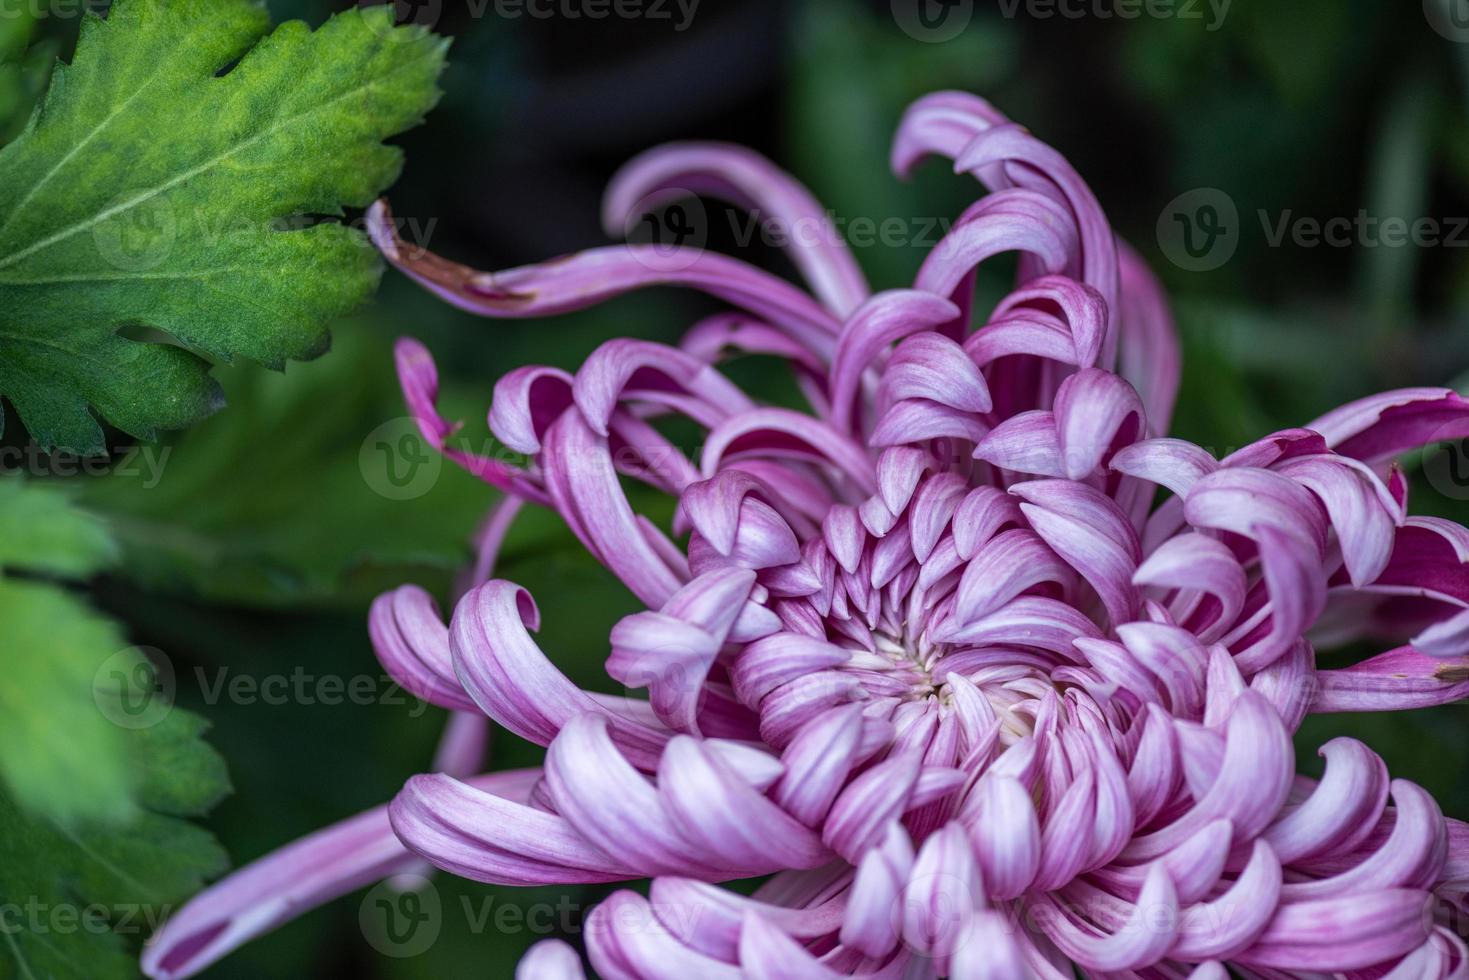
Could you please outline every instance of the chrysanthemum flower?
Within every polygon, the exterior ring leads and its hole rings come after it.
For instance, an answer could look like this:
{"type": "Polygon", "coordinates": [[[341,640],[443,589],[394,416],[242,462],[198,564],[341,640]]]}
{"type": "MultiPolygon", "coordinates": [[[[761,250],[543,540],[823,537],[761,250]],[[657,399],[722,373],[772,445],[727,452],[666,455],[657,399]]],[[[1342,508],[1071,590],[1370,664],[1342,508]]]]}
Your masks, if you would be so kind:
{"type": "MultiPolygon", "coordinates": [[[[382,662],[409,689],[458,712],[478,712],[548,750],[544,769],[463,780],[445,772],[413,777],[392,804],[228,878],[172,919],[144,960],[153,976],[185,976],[299,907],[424,860],[459,876],[508,885],[653,879],[650,891],[618,890],[587,917],[586,954],[602,978],[913,978],[1226,977],[1465,978],[1469,830],[1355,739],[1329,741],[1321,780],[1297,776],[1291,736],[1307,713],[1411,709],[1469,698],[1469,531],[1445,520],[1407,517],[1407,484],[1393,457],[1432,440],[1469,436],[1469,404],[1447,389],[1412,389],[1367,398],[1222,457],[1165,435],[1178,384],[1177,346],[1160,288],[1135,255],[1117,242],[1091,191],[1055,151],[975,97],[943,92],[918,101],[900,123],[892,159],[900,175],[928,155],[946,156],[989,189],[928,256],[912,288],[874,293],[836,235],[798,236],[792,255],[810,293],[741,262],[697,249],[623,244],[502,273],[479,273],[399,244],[381,204],[372,215],[376,242],[393,264],[452,303],[491,318],[570,312],[645,285],[694,286],[735,308],[694,326],[679,348],[621,338],[604,344],[575,372],[521,367],[498,380],[489,419],[497,439],[530,460],[522,467],[449,448],[429,352],[408,339],[397,350],[407,400],[427,439],[513,498],[549,507],[647,607],[612,628],[607,673],[646,699],[592,694],[573,685],[534,641],[538,610],[524,588],[490,579],[461,597],[446,627],[424,591],[408,585],[377,600],[370,626],[382,662]],[[808,412],[759,405],[719,372],[720,360],[747,353],[788,360],[811,406],[808,412]],[[1002,252],[1020,252],[1017,286],[993,311],[972,310],[975,266],[1002,252]],[[678,498],[674,527],[664,530],[632,509],[623,480],[638,480],[678,498]],[[654,423],[680,415],[706,431],[696,455],[683,452],[654,423]],[[1326,660],[1325,650],[1366,639],[1390,649],[1354,664],[1326,660]],[[718,883],[763,877],[752,892],[718,883]]],[[[693,189],[799,227],[828,228],[823,210],[796,182],[747,150],[701,143],[658,149],[632,162],[613,182],[604,218],[619,230],[635,208],[693,189]]],[[[536,947],[519,969],[525,980],[582,977],[581,958],[554,940],[536,947]]]]}

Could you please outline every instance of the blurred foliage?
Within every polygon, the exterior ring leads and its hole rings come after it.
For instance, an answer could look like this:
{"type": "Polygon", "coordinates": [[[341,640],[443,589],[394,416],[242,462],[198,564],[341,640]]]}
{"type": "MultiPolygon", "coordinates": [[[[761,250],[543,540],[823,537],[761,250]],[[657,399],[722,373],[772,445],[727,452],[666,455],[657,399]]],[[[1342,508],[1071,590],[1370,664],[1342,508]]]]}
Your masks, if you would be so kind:
{"type": "Polygon", "coordinates": [[[227,867],[226,854],[210,833],[180,818],[200,816],[229,790],[223,759],[201,739],[208,725],[201,717],[171,709],[159,674],[143,649],[126,646],[121,623],[95,611],[74,587],[115,564],[119,551],[104,521],[75,505],[69,490],[12,475],[0,477],[0,651],[7,671],[0,697],[5,736],[0,755],[0,900],[4,902],[6,943],[0,946],[0,978],[99,978],[135,976],[138,944],[174,906],[227,867]]]}
{"type": "Polygon", "coordinates": [[[7,913],[4,945],[0,945],[0,977],[4,980],[108,980],[137,976],[136,954],[141,941],[183,900],[228,867],[228,857],[213,836],[183,818],[201,816],[229,790],[223,760],[200,739],[208,723],[176,708],[154,726],[124,732],[121,768],[135,784],[141,812],[124,824],[61,823],[24,811],[0,791],[0,866],[7,913]]]}
{"type": "Polygon", "coordinates": [[[7,682],[0,686],[0,714],[5,720],[4,750],[0,754],[0,775],[27,807],[49,818],[118,820],[132,813],[131,789],[123,763],[123,732],[100,713],[91,698],[94,674],[124,645],[117,624],[97,615],[62,583],[87,578],[116,560],[116,547],[100,520],[74,507],[67,493],[14,477],[0,478],[0,622],[4,622],[7,682]]]}
{"type": "Polygon", "coordinates": [[[0,18],[0,146],[4,146],[21,131],[49,77],[57,48],[54,39],[30,45],[37,28],[36,18],[30,9],[7,10],[6,16],[0,18]]]}
{"type": "Polygon", "coordinates": [[[408,578],[427,576],[443,585],[467,556],[466,542],[487,501],[486,487],[454,466],[440,463],[405,416],[393,369],[389,334],[377,323],[362,319],[340,323],[334,351],[320,362],[274,373],[242,366],[220,369],[228,407],[199,426],[123,459],[107,476],[87,482],[83,499],[107,516],[122,546],[125,574],[146,587],[239,605],[284,606],[335,604],[358,608],[377,593],[408,578]],[[410,439],[406,463],[431,459],[409,485],[393,487],[375,442],[410,439]]]}

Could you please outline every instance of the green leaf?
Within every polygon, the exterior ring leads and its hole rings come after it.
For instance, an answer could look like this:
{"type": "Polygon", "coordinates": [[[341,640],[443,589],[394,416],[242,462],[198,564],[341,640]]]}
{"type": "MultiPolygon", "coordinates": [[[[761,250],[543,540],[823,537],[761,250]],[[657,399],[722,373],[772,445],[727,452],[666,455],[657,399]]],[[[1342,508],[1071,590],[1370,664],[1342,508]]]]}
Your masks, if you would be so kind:
{"type": "Polygon", "coordinates": [[[27,83],[25,72],[21,60],[29,44],[35,25],[34,15],[30,11],[22,10],[0,18],[0,146],[4,143],[25,111],[27,83]]]}
{"type": "Polygon", "coordinates": [[[127,824],[62,824],[28,812],[0,791],[0,906],[7,913],[0,934],[0,978],[102,980],[137,977],[137,947],[175,906],[227,868],[227,858],[211,834],[180,818],[202,814],[230,789],[222,759],[200,739],[206,723],[187,712],[175,708],[155,726],[125,733],[122,766],[135,778],[141,810],[127,824]]]}
{"type": "Polygon", "coordinates": [[[12,478],[0,479],[0,570],[28,570],[68,578],[85,577],[112,563],[117,556],[117,549],[104,523],[97,517],[74,506],[71,494],[56,487],[12,478]]]}
{"type": "Polygon", "coordinates": [[[0,775],[27,807],[65,819],[83,816],[117,820],[132,812],[131,787],[121,761],[123,732],[100,712],[93,699],[93,679],[106,660],[127,647],[116,625],[62,589],[39,583],[0,578],[0,623],[4,624],[6,679],[0,686],[0,775]]]}
{"type": "Polygon", "coordinates": [[[336,222],[310,223],[305,216],[340,216],[343,206],[362,207],[397,178],[402,153],[381,141],[417,123],[436,99],[446,42],[415,26],[392,27],[392,5],[345,11],[314,32],[294,21],[271,31],[263,6],[249,0],[117,0],[107,18],[84,17],[76,57],[57,74],[30,126],[0,154],[0,388],[37,442],[81,452],[101,451],[104,436],[95,415],[142,439],[196,422],[220,403],[207,360],[245,358],[274,368],[327,350],[327,322],[358,305],[374,290],[381,267],[362,233],[336,222]]]}
{"type": "Polygon", "coordinates": [[[204,721],[172,706],[171,695],[152,701],[159,681],[143,652],[127,646],[120,627],[62,585],[38,576],[78,580],[115,562],[118,548],[100,519],[73,505],[71,493],[36,482],[0,478],[0,567],[12,577],[0,577],[0,643],[7,676],[0,693],[0,978],[133,977],[137,944],[174,904],[225,868],[224,854],[209,834],[176,818],[201,814],[229,790],[222,759],[202,741],[204,721]],[[144,692],[143,713],[131,700],[144,692]]]}
{"type": "Polygon", "coordinates": [[[20,134],[24,123],[46,85],[55,59],[56,44],[54,40],[47,40],[34,45],[20,54],[16,60],[8,60],[0,55],[0,148],[20,134]]]}
{"type": "MultiPolygon", "coordinates": [[[[100,712],[92,697],[94,677],[105,661],[127,646],[115,624],[91,611],[84,602],[58,586],[46,582],[0,577],[0,610],[7,677],[0,689],[0,776],[29,807],[65,819],[81,816],[115,820],[132,813],[132,793],[127,773],[121,763],[123,733],[100,712]]],[[[80,579],[115,561],[117,548],[101,520],[73,506],[69,493],[17,478],[0,479],[0,571],[80,579]]]]}
{"type": "Polygon", "coordinates": [[[9,10],[0,17],[0,147],[17,138],[51,74],[51,66],[56,60],[56,39],[36,40],[37,28],[34,9],[9,10]]]}

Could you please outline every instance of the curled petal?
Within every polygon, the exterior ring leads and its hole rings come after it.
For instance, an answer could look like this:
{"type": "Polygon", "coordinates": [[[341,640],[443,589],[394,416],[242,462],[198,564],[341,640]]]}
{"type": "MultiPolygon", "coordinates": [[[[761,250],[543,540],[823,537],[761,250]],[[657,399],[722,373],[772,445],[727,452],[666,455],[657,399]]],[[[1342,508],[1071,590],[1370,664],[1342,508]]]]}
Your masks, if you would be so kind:
{"type": "Polygon", "coordinates": [[[943,438],[979,443],[988,431],[987,426],[973,414],[927,399],[915,398],[901,400],[892,405],[879,420],[868,440],[871,445],[879,447],[908,445],[943,438]]]}
{"type": "Polygon", "coordinates": [[[1225,748],[1217,779],[1195,806],[1166,828],[1134,838],[1123,853],[1131,860],[1149,860],[1160,856],[1204,826],[1220,818],[1232,821],[1237,840],[1250,840],[1273,820],[1287,797],[1291,784],[1294,755],[1288,734],[1270,706],[1257,694],[1247,691],[1239,696],[1228,722],[1225,748]]]}
{"type": "Polygon", "coordinates": [[[1196,637],[1186,630],[1166,624],[1137,622],[1120,625],[1116,631],[1131,656],[1159,680],[1175,715],[1186,717],[1194,715],[1203,702],[1205,676],[1208,659],[1206,652],[1196,637]]]}
{"type": "Polygon", "coordinates": [[[606,436],[612,413],[622,398],[673,406],[708,427],[729,416],[754,407],[749,398],[709,364],[678,349],[650,342],[621,338],[604,343],[588,357],[576,374],[573,391],[576,403],[596,434],[606,436]]]}
{"type": "MultiPolygon", "coordinates": [[[[1245,603],[1247,575],[1229,547],[1217,539],[1193,532],[1169,538],[1138,567],[1133,577],[1135,584],[1213,597],[1214,608],[1202,611],[1203,622],[1194,623],[1201,642],[1213,642],[1234,624],[1245,603]]],[[[1188,612],[1189,606],[1179,611],[1188,612]]]]}
{"type": "Polygon", "coordinates": [[[1030,795],[1017,779],[991,774],[980,779],[971,797],[966,801],[963,816],[982,872],[985,892],[995,900],[1007,900],[1021,896],[1030,885],[1040,867],[1042,842],[1038,818],[1030,795]]]}
{"type": "Polygon", "coordinates": [[[438,379],[436,366],[430,353],[419,341],[409,338],[400,338],[395,345],[394,353],[398,376],[408,409],[425,441],[436,450],[477,477],[502,490],[538,503],[546,503],[545,492],[530,474],[505,462],[450,446],[447,441],[460,427],[444,419],[437,411],[438,379]]]}
{"type": "Polygon", "coordinates": [[[1141,893],[1129,919],[1110,935],[1099,935],[1093,928],[1076,923],[1049,895],[1038,900],[1054,914],[1047,916],[1048,935],[1059,948],[1079,964],[1094,970],[1111,971],[1131,970],[1151,965],[1163,957],[1175,941],[1178,927],[1178,900],[1173,883],[1162,867],[1157,864],[1150,869],[1141,893]]]}
{"type": "Polygon", "coordinates": [[[808,673],[776,688],[761,702],[759,728],[761,737],[768,745],[783,750],[803,726],[824,712],[834,707],[868,699],[870,695],[863,687],[860,679],[844,671],[832,670],[808,673]]]}
{"type": "Polygon", "coordinates": [[[671,874],[710,879],[766,874],[784,868],[815,867],[831,858],[810,831],[782,812],[729,763],[734,760],[685,735],[673,738],[660,761],[656,787],[630,766],[608,737],[605,718],[587,713],[567,723],[547,754],[547,788],[555,807],[597,850],[635,864],[646,874],[671,874]]]}
{"type": "Polygon", "coordinates": [[[662,723],[677,731],[697,731],[696,712],[704,681],[721,645],[720,640],[700,627],[664,613],[642,612],[625,617],[616,624],[610,634],[612,651],[607,661],[608,674],[630,688],[647,688],[652,709],[662,723]]]}
{"type": "Polygon", "coordinates": [[[930,456],[914,447],[898,447],[884,450],[880,455],[878,462],[878,474],[879,492],[887,509],[894,514],[901,514],[906,508],[921,478],[933,465],[930,456]]]}
{"type": "Polygon", "coordinates": [[[1051,199],[1029,190],[1012,189],[997,192],[982,200],[968,219],[955,225],[927,256],[915,280],[915,288],[946,297],[952,296],[970,272],[989,258],[1005,252],[1017,251],[1033,255],[1047,273],[1065,270],[1074,246],[1074,230],[1063,208],[1051,199]]]}
{"type": "MultiPolygon", "coordinates": [[[[958,91],[940,91],[923,96],[907,108],[898,126],[891,151],[890,164],[895,174],[906,178],[921,159],[936,154],[952,159],[956,158],[978,133],[989,127],[1007,123],[1006,117],[985,100],[970,93],[958,91]]],[[[996,167],[995,176],[1001,175],[996,167]]]]}
{"type": "Polygon", "coordinates": [[[742,702],[753,708],[758,707],[765,697],[782,685],[810,674],[840,666],[851,659],[852,653],[825,640],[790,632],[779,632],[747,644],[736,661],[732,671],[733,688],[742,702]]]}
{"type": "Polygon", "coordinates": [[[875,958],[886,956],[898,945],[903,920],[899,913],[903,890],[911,875],[914,859],[911,839],[896,819],[885,830],[880,844],[867,850],[859,862],[840,934],[842,943],[875,958]]]}
{"type": "Polygon", "coordinates": [[[1264,469],[1234,467],[1221,469],[1197,480],[1185,497],[1184,514],[1188,522],[1196,527],[1228,530],[1252,539],[1257,538],[1256,527],[1269,526],[1314,548],[1318,564],[1325,543],[1326,513],[1310,492],[1285,476],[1264,469]]]}
{"type": "Polygon", "coordinates": [[[1279,905],[1267,928],[1250,948],[1234,958],[1244,966],[1282,970],[1319,972],[1356,970],[1387,962],[1411,952],[1427,941],[1430,934],[1429,897],[1425,892],[1408,889],[1391,889],[1279,905]]]}
{"type": "Polygon", "coordinates": [[[757,912],[749,912],[746,917],[740,940],[739,956],[741,968],[740,976],[749,980],[835,980],[843,975],[821,963],[804,947],[757,912]]]}
{"type": "Polygon", "coordinates": [[[1083,769],[1067,787],[1048,815],[1040,840],[1041,860],[1032,885],[1039,891],[1051,891],[1068,883],[1083,870],[1092,849],[1091,835],[1085,831],[1092,826],[1095,814],[1095,778],[1089,769],[1083,769]]]}
{"type": "Polygon", "coordinates": [[[851,705],[824,713],[803,727],[780,757],[786,773],[774,790],[774,798],[786,811],[808,826],[819,826],[852,773],[864,759],[864,718],[859,705],[851,705]]]}
{"type": "Polygon", "coordinates": [[[1002,358],[1018,355],[1028,355],[1067,364],[1076,364],[1079,358],[1072,333],[1065,321],[1043,310],[1022,308],[1002,317],[992,316],[989,322],[964,341],[964,349],[976,365],[985,367],[1002,358]]]}
{"type": "Polygon", "coordinates": [[[1469,698],[1469,658],[1461,658],[1456,662],[1427,657],[1410,647],[1401,647],[1347,668],[1317,671],[1315,693],[1310,710],[1314,713],[1401,710],[1452,703],[1469,698]]]}
{"type": "Polygon", "coordinates": [[[798,288],[735,259],[689,247],[669,248],[659,244],[614,246],[592,249],[549,262],[493,273],[479,272],[419,249],[405,249],[397,238],[386,203],[380,200],[368,212],[368,229],[375,245],[392,265],[447,302],[478,315],[496,318],[525,318],[547,316],[586,308],[627,292],[656,285],[690,286],[736,305],[785,330],[815,352],[829,354],[839,325],[835,317],[798,288]]]}
{"type": "MultiPolygon", "coordinates": [[[[977,133],[955,160],[955,171],[975,173],[984,178],[993,165],[1002,161],[1022,165],[1006,167],[1006,173],[1016,180],[1038,188],[1066,204],[1069,218],[1079,237],[1081,278],[1098,291],[1114,322],[1118,305],[1118,257],[1115,237],[1094,194],[1062,155],[1036,138],[1019,125],[1008,123],[989,127],[977,133]]],[[[1109,328],[1101,349],[1101,367],[1112,366],[1118,338],[1115,329],[1109,328]]]]}
{"type": "Polygon", "coordinates": [[[586,980],[581,959],[570,945],[561,940],[547,939],[535,943],[518,963],[515,974],[515,980],[586,980]]]}
{"type": "Polygon", "coordinates": [[[1128,444],[1145,435],[1146,421],[1141,399],[1131,385],[1113,373],[1095,368],[1084,368],[1064,381],[1057,392],[1053,409],[1064,474],[1068,479],[1079,480],[1096,470],[1116,447],[1128,444]]]}
{"type": "Polygon", "coordinates": [[[662,612],[698,626],[721,643],[736,631],[740,620],[750,608],[745,602],[754,585],[755,576],[747,569],[736,567],[721,569],[703,574],[675,593],[663,607],[662,612]]]}
{"type": "Polygon", "coordinates": [[[685,735],[671,741],[659,766],[658,783],[664,807],[681,836],[731,874],[760,874],[782,869],[814,868],[831,860],[831,855],[813,832],[786,813],[729,764],[729,756],[711,750],[711,744],[685,735]]]}
{"type": "Polygon", "coordinates": [[[1127,775],[1128,792],[1134,803],[1139,827],[1148,825],[1170,798],[1177,781],[1177,748],[1172,720],[1168,714],[1156,705],[1151,705],[1145,710],[1141,739],[1127,775]]]}
{"type": "Polygon", "coordinates": [[[1308,424],[1307,428],[1321,434],[1329,447],[1342,454],[1371,463],[1386,459],[1433,442],[1469,438],[1469,403],[1452,390],[1439,388],[1410,388],[1380,393],[1344,405],[1308,424]]]}
{"type": "Polygon", "coordinates": [[[1387,565],[1394,545],[1396,516],[1385,491],[1374,475],[1337,462],[1332,457],[1306,457],[1285,463],[1279,470],[1307,487],[1320,499],[1339,540],[1344,560],[1353,585],[1360,588],[1376,579],[1387,565]]]}
{"type": "Polygon", "coordinates": [[[1054,415],[1051,411],[1034,410],[1017,414],[1002,422],[981,439],[974,451],[974,457],[1006,470],[1039,476],[1065,478],[1067,474],[1054,415]]]}
{"type": "Polygon", "coordinates": [[[962,477],[952,473],[942,473],[924,481],[914,497],[909,521],[911,540],[914,556],[921,562],[926,561],[941,538],[968,492],[968,487],[962,477]]]}
{"type": "Polygon", "coordinates": [[[701,465],[706,478],[713,476],[730,456],[742,454],[798,459],[831,464],[868,494],[876,491],[875,467],[862,447],[827,423],[786,409],[769,407],[755,409],[730,418],[710,432],[703,450],[701,465]]]}
{"type": "Polygon", "coordinates": [[[520,736],[541,745],[549,744],[565,724],[585,711],[608,715],[623,746],[643,764],[657,759],[667,735],[636,721],[613,713],[575,685],[548,660],[530,636],[527,627],[537,628],[540,617],[528,592],[511,583],[496,579],[468,592],[456,608],[450,627],[450,645],[456,677],[481,711],[520,736]]]}
{"type": "Polygon", "coordinates": [[[1101,638],[1100,630],[1090,619],[1070,605],[1056,600],[1035,596],[1021,596],[993,613],[959,627],[951,619],[935,637],[938,641],[955,643],[1032,646],[1074,659],[1073,647],[1076,639],[1086,637],[1101,638]]]}
{"type": "Polygon", "coordinates": [[[1071,569],[1032,531],[1017,529],[1001,533],[983,545],[965,569],[959,585],[955,617],[960,624],[969,625],[997,610],[1026,590],[1042,583],[1068,583],[1072,577],[1071,569]]]}
{"type": "MultiPolygon", "coordinates": [[[[319,905],[369,884],[418,867],[420,859],[401,844],[389,822],[388,807],[380,806],[299,840],[237,870],[202,891],[169,917],[143,950],[142,969],[149,977],[174,980],[194,975],[242,945],[319,905]]],[[[474,782],[482,792],[524,798],[540,776],[539,770],[517,770],[478,777],[474,782]]]]}
{"type": "MultiPolygon", "coordinates": [[[[688,550],[689,567],[692,572],[701,575],[713,569],[735,567],[759,570],[776,569],[801,561],[800,543],[790,526],[773,507],[752,496],[747,496],[740,501],[733,546],[728,553],[720,553],[699,535],[691,540],[688,550]]],[[[791,594],[810,594],[799,592],[791,594]]]]}
{"type": "Polygon", "coordinates": [[[1106,339],[1108,316],[1106,300],[1097,290],[1066,276],[1042,276],[1031,280],[1011,293],[997,306],[993,319],[1002,318],[1023,307],[1045,307],[1052,304],[1062,312],[1066,329],[1072,341],[1074,353],[1069,362],[1083,368],[1091,367],[1097,362],[1106,339]]]}
{"type": "Polygon", "coordinates": [[[1220,466],[1211,455],[1200,447],[1180,439],[1156,438],[1134,443],[1119,450],[1109,463],[1111,469],[1166,487],[1178,496],[1186,496],[1196,481],[1214,471],[1220,466]]]}
{"type": "Polygon", "coordinates": [[[845,324],[839,337],[829,379],[832,405],[832,424],[842,432],[852,428],[855,401],[862,375],[889,345],[909,335],[931,330],[959,316],[959,308],[943,297],[915,290],[890,290],[875,295],[852,314],[845,324]]]}
{"type": "Polygon", "coordinates": [[[950,956],[958,946],[961,931],[972,913],[983,906],[985,896],[974,851],[963,827],[957,823],[949,823],[928,837],[919,851],[903,893],[903,935],[909,946],[923,955],[942,958],[950,956]]]}
{"type": "Polygon", "coordinates": [[[630,505],[613,463],[608,440],[594,433],[579,413],[565,412],[548,431],[543,463],[557,509],[590,550],[650,607],[660,606],[682,585],[681,576],[651,542],[630,505]]]}
{"type": "Polygon", "coordinates": [[[1249,862],[1229,889],[1217,898],[1190,907],[1185,913],[1178,938],[1170,951],[1170,956],[1187,961],[1228,959],[1250,946],[1270,922],[1280,895],[1283,875],[1280,862],[1267,843],[1256,840],[1249,862]]]}
{"type": "Polygon", "coordinates": [[[449,640],[449,631],[442,621],[432,598],[418,586],[406,585],[377,597],[370,608],[368,619],[369,632],[375,652],[388,674],[409,693],[425,701],[457,711],[479,711],[477,705],[463,689],[455,675],[449,640]]]}
{"type": "Polygon", "coordinates": [[[969,491],[956,509],[953,519],[953,534],[957,555],[966,562],[1006,524],[1023,525],[1023,518],[1015,498],[996,488],[982,486],[969,491]]]}
{"type": "MultiPolygon", "coordinates": [[[[1220,881],[1230,856],[1232,832],[1229,820],[1218,820],[1206,825],[1182,843],[1157,860],[1173,881],[1180,903],[1192,903],[1208,895],[1220,881]]],[[[1152,865],[1111,865],[1092,872],[1093,879],[1110,891],[1125,895],[1138,894],[1152,865]]]]}
{"type": "Polygon", "coordinates": [[[533,454],[540,452],[542,435],[562,412],[573,404],[571,376],[560,369],[542,366],[527,366],[510,371],[496,382],[488,421],[491,431],[508,447],[522,453],[533,454]]]}
{"type": "Polygon", "coordinates": [[[1378,756],[1356,739],[1338,738],[1323,745],[1319,753],[1326,761],[1325,775],[1310,796],[1300,805],[1289,809],[1262,835],[1285,864],[1300,862],[1327,852],[1350,852],[1375,826],[1388,796],[1388,776],[1386,766],[1378,756]]]}
{"type": "Polygon", "coordinates": [[[1115,503],[1100,491],[1082,484],[1058,480],[1035,480],[1016,485],[1011,492],[1025,501],[1019,506],[1035,532],[1098,592],[1113,624],[1122,624],[1131,620],[1140,599],[1131,579],[1141,557],[1141,548],[1135,529],[1115,503]]]}
{"type": "Polygon", "coordinates": [[[646,873],[596,847],[566,819],[526,803],[534,784],[524,783],[514,799],[500,794],[495,786],[480,788],[442,774],[413,776],[387,808],[393,832],[411,851],[444,870],[476,881],[514,885],[613,881],[639,877],[646,873]]]}
{"type": "Polygon", "coordinates": [[[978,366],[965,350],[949,338],[933,332],[912,335],[899,344],[883,370],[878,397],[887,404],[907,399],[926,399],[962,412],[979,413],[989,412],[992,406],[988,388],[978,366]]]}
{"type": "Polygon", "coordinates": [[[904,812],[920,771],[918,760],[910,755],[896,755],[871,768],[849,784],[836,801],[822,831],[824,841],[850,862],[857,862],[863,853],[880,842],[889,824],[904,812]]]}
{"type": "Polygon", "coordinates": [[[651,904],[661,921],[683,942],[701,952],[727,962],[737,961],[741,932],[747,915],[757,914],[789,935],[809,939],[829,934],[841,925],[845,904],[843,897],[808,908],[789,908],[741,895],[725,888],[686,878],[663,877],[653,880],[650,893],[651,904]]]}
{"type": "Polygon", "coordinates": [[[1391,785],[1395,817],[1390,835],[1379,848],[1359,863],[1337,875],[1312,881],[1292,882],[1283,889],[1287,900],[1295,901],[1395,887],[1428,888],[1438,881],[1448,849],[1447,831],[1441,810],[1431,796],[1414,784],[1405,780],[1394,780],[1391,785]]]}
{"type": "Polygon", "coordinates": [[[1030,980],[1034,975],[1028,967],[1023,953],[1009,925],[1000,913],[985,910],[972,916],[961,934],[952,960],[950,976],[957,980],[1030,980]]]}
{"type": "Polygon", "coordinates": [[[675,524],[676,533],[692,526],[720,555],[729,556],[734,551],[745,497],[753,495],[780,510],[783,519],[789,525],[793,519],[800,523],[799,518],[787,508],[778,507],[783,503],[782,496],[756,475],[742,469],[725,469],[706,480],[697,481],[685,487],[680,495],[675,524]]]}
{"type": "Polygon", "coordinates": [[[1322,569],[1290,534],[1266,524],[1256,529],[1265,584],[1270,600],[1270,629],[1268,635],[1238,654],[1236,659],[1240,670],[1251,673],[1267,667],[1296,647],[1302,635],[1321,613],[1326,601],[1325,575],[1322,569]]]}
{"type": "MultiPolygon", "coordinates": [[[[611,980],[679,980],[690,976],[713,980],[741,980],[743,973],[737,967],[701,953],[680,941],[646,899],[634,892],[622,890],[612,894],[589,913],[585,926],[589,959],[598,976],[611,980]]],[[[696,910],[683,910],[691,915],[696,910]]],[[[662,910],[666,916],[671,910],[662,910]]]]}
{"type": "Polygon", "coordinates": [[[816,293],[838,316],[844,318],[869,294],[865,277],[829,217],[805,187],[761,155],[741,146],[714,142],[671,143],[647,151],[625,164],[611,181],[603,201],[603,222],[608,235],[621,236],[640,210],[653,208],[692,192],[720,198],[790,228],[791,258],[816,293]]]}

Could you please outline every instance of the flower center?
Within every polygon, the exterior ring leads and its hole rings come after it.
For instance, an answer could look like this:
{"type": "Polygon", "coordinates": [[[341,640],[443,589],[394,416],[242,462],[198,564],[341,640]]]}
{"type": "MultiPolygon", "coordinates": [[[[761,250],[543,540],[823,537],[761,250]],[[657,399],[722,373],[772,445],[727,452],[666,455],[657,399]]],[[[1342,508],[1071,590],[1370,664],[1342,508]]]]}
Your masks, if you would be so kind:
{"type": "Polygon", "coordinates": [[[1040,666],[1010,661],[1001,651],[955,648],[948,644],[930,642],[924,632],[910,638],[907,630],[880,626],[869,632],[869,643],[853,648],[852,658],[841,670],[857,678],[868,697],[879,704],[887,702],[895,709],[900,705],[918,705],[937,714],[940,719],[965,706],[959,703],[964,695],[955,691],[956,684],[965,684],[977,691],[1000,724],[999,741],[1006,746],[1033,734],[1036,712],[1044,696],[1058,688],[1040,666]]]}

